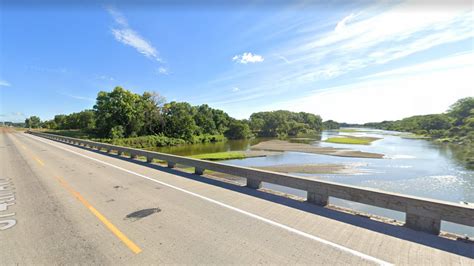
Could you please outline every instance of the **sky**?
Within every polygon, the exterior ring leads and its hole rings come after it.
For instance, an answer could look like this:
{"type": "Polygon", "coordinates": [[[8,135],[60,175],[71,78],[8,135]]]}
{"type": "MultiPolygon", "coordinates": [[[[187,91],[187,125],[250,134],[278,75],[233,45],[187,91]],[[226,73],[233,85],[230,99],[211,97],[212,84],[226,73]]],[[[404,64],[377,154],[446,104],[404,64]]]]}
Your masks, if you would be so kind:
{"type": "Polygon", "coordinates": [[[0,120],[19,122],[32,115],[51,120],[56,114],[66,114],[92,108],[98,91],[111,91],[116,85],[140,94],[146,91],[157,91],[169,101],[186,101],[194,105],[205,104],[225,111],[235,118],[247,118],[254,112],[284,109],[319,114],[325,120],[332,119],[340,122],[359,123],[399,119],[413,115],[445,112],[457,99],[474,95],[474,14],[472,1],[331,1],[327,2],[301,1],[278,1],[271,4],[247,0],[230,2],[226,5],[203,0],[188,4],[184,1],[164,1],[153,4],[146,1],[128,1],[76,3],[67,5],[46,0],[40,5],[26,0],[10,1],[2,0],[0,7],[0,120]]]}

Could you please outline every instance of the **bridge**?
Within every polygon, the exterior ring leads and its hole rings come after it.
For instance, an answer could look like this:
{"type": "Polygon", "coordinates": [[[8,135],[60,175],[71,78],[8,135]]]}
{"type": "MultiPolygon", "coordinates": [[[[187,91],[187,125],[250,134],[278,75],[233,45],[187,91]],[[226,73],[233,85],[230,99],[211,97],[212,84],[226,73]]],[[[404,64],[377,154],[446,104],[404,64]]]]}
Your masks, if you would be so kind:
{"type": "Polygon", "coordinates": [[[470,206],[345,185],[284,174],[205,161],[172,155],[35,132],[28,134],[3,128],[0,137],[0,252],[1,264],[51,264],[75,263],[120,264],[180,263],[247,264],[441,264],[473,264],[474,246],[472,241],[453,238],[441,231],[441,220],[474,227],[474,208],[470,206]],[[392,223],[359,215],[328,204],[330,196],[406,213],[405,224],[392,223]],[[266,182],[307,191],[307,200],[290,197],[261,188],[262,182],[266,182]],[[212,173],[221,173],[245,178],[246,184],[240,184],[217,177],[212,173]]]}

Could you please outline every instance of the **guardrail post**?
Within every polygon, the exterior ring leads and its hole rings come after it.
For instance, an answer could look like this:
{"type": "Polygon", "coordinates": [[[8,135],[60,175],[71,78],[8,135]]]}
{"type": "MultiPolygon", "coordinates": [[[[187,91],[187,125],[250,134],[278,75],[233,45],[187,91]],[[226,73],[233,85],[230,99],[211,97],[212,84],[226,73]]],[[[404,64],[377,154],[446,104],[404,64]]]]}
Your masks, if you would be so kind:
{"type": "Polygon", "coordinates": [[[262,187],[262,182],[259,180],[248,178],[247,179],[246,186],[250,188],[258,189],[262,187]]]}
{"type": "Polygon", "coordinates": [[[123,152],[119,150],[117,152],[117,156],[122,156],[123,152]]]}
{"type": "Polygon", "coordinates": [[[315,204],[322,206],[326,206],[328,204],[329,198],[327,190],[321,189],[317,189],[313,191],[307,191],[307,202],[315,204]]]}
{"type": "Polygon", "coordinates": [[[406,219],[405,226],[412,229],[438,235],[440,232],[441,219],[438,219],[424,216],[417,214],[407,212],[406,215],[406,219]]]}
{"type": "Polygon", "coordinates": [[[176,164],[176,163],[169,161],[167,163],[167,167],[170,168],[175,168],[176,164]]]}
{"type": "Polygon", "coordinates": [[[206,169],[198,168],[200,167],[195,167],[195,172],[193,172],[197,175],[203,175],[205,170],[206,169]]]}
{"type": "Polygon", "coordinates": [[[146,160],[147,163],[151,163],[153,161],[153,157],[149,156],[148,156],[146,160]]]}

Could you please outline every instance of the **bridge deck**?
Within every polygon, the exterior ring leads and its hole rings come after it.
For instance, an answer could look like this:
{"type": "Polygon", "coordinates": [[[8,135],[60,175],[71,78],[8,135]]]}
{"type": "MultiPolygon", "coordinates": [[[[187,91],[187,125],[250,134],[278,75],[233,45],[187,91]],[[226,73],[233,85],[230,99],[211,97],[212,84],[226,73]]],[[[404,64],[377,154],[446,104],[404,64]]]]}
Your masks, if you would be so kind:
{"type": "Polygon", "coordinates": [[[251,189],[166,168],[135,163],[127,159],[83,149],[33,136],[2,129],[0,136],[0,229],[0,256],[2,264],[19,263],[102,263],[106,264],[143,263],[228,263],[251,264],[259,263],[286,264],[300,263],[315,264],[443,264],[473,264],[474,246],[401,227],[386,224],[251,189]]]}

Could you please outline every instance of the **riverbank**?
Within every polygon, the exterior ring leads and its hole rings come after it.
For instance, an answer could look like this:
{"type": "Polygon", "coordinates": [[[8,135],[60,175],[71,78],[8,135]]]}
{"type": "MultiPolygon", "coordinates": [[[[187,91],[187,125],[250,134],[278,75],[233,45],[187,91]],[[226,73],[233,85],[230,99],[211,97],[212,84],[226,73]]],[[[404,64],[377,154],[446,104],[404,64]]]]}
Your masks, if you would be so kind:
{"type": "Polygon", "coordinates": [[[271,171],[285,173],[290,173],[313,174],[342,174],[349,175],[361,173],[363,172],[357,169],[357,165],[353,164],[292,164],[285,164],[283,165],[277,165],[261,167],[254,167],[254,168],[271,171]]]}
{"type": "Polygon", "coordinates": [[[280,152],[264,151],[250,150],[248,151],[235,151],[221,152],[213,153],[201,154],[190,156],[193,158],[205,160],[215,161],[224,160],[243,159],[250,158],[263,157],[283,154],[280,152]]]}
{"type": "Polygon", "coordinates": [[[384,154],[365,152],[354,150],[345,149],[330,147],[326,147],[314,146],[309,144],[301,143],[294,143],[286,141],[280,140],[271,140],[259,143],[251,147],[252,150],[259,150],[276,151],[283,152],[287,151],[292,152],[298,152],[318,154],[328,155],[335,156],[344,157],[367,158],[377,158],[379,159],[384,157],[384,154]]]}

